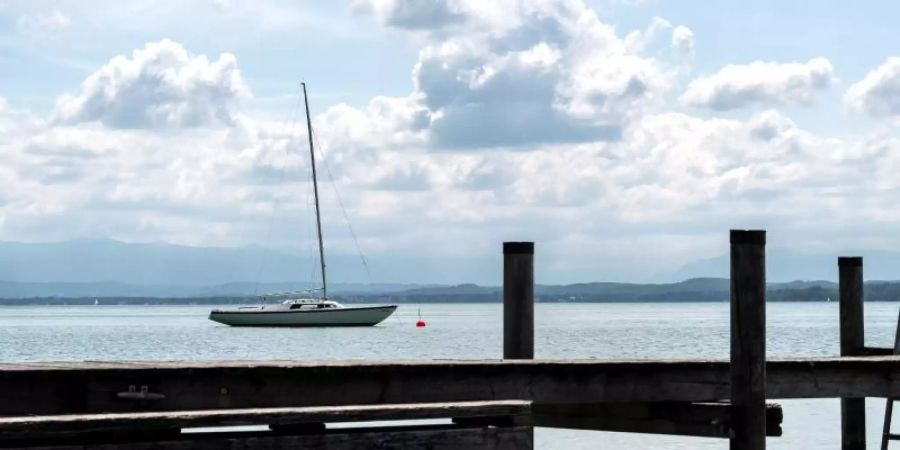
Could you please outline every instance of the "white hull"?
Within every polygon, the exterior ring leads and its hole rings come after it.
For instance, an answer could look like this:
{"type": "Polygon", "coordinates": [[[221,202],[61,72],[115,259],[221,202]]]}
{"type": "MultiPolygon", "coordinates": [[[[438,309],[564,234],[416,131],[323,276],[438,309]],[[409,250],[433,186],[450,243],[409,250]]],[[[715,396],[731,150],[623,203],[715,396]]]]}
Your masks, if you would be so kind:
{"type": "Polygon", "coordinates": [[[396,304],[387,306],[367,307],[346,307],[330,309],[290,310],[263,307],[255,308],[245,308],[229,310],[215,310],[210,313],[209,319],[223,324],[234,326],[289,326],[298,327],[351,326],[371,326],[381,322],[392,314],[397,309],[396,304]]]}

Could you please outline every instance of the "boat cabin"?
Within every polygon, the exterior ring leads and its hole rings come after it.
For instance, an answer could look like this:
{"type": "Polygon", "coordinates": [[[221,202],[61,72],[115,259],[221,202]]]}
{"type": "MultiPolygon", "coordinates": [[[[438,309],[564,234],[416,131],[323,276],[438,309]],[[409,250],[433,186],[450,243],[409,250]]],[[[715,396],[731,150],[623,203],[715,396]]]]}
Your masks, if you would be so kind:
{"type": "Polygon", "coordinates": [[[342,306],[337,302],[329,300],[313,299],[296,299],[292,300],[285,300],[282,304],[292,310],[296,310],[301,309],[305,310],[322,309],[330,309],[341,308],[342,306]]]}

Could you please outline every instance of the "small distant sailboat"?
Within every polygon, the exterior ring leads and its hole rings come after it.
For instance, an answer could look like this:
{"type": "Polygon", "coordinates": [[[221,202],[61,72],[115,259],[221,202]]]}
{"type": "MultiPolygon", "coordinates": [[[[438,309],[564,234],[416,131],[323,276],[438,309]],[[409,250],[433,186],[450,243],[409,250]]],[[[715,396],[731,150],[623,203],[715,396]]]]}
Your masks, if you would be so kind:
{"type": "Polygon", "coordinates": [[[279,297],[286,298],[281,304],[249,306],[244,306],[233,309],[212,310],[209,316],[210,320],[232,326],[292,326],[297,327],[320,326],[370,326],[378,324],[390,316],[396,309],[398,305],[390,305],[366,307],[348,307],[328,299],[323,242],[312,128],[305,83],[302,83],[307,123],[313,186],[322,287],[318,289],[263,295],[264,298],[279,297]],[[309,294],[314,291],[321,291],[321,298],[310,298],[309,294]]]}
{"type": "Polygon", "coordinates": [[[99,305],[99,301],[96,297],[94,303],[95,307],[97,305],[99,305]]]}

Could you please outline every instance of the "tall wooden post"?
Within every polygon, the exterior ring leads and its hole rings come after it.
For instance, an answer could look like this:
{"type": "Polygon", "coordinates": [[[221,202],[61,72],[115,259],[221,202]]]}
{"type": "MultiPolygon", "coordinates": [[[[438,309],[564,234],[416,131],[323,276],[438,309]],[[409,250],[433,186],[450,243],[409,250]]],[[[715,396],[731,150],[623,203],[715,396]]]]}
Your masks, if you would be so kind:
{"type": "Polygon", "coordinates": [[[731,373],[732,435],[730,442],[730,450],[765,450],[766,422],[765,390],[766,386],[765,331],[765,249],[766,235],[764,230],[731,230],[730,236],[731,252],[730,264],[731,268],[730,300],[731,306],[731,373]]]}
{"type": "Polygon", "coordinates": [[[532,359],[534,355],[534,274],[533,266],[534,252],[534,242],[505,242],[503,246],[504,262],[503,299],[504,307],[504,359],[532,359]]]}
{"type": "MultiPolygon", "coordinates": [[[[859,355],[864,345],[863,284],[863,262],[861,257],[838,257],[839,273],[839,297],[840,351],[842,356],[850,356],[859,355]]],[[[865,431],[865,398],[841,398],[842,450],[865,450],[866,446],[865,431]]]]}

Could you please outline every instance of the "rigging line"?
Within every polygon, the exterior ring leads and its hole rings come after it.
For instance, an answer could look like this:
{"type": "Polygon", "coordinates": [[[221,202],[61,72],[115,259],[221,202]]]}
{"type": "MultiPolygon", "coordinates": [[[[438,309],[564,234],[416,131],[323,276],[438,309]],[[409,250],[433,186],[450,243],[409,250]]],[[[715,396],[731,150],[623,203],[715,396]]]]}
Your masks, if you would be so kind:
{"type": "MultiPolygon", "coordinates": [[[[263,252],[254,287],[254,296],[258,295],[261,276],[267,259],[269,249],[269,245],[277,211],[278,211],[281,201],[281,197],[276,197],[274,202],[271,216],[268,224],[263,252]]],[[[291,118],[291,124],[287,142],[283,151],[279,177],[278,186],[281,186],[284,182],[286,174],[286,160],[293,142],[297,112],[299,109],[299,98],[292,109],[291,118]]]]}
{"type": "Polygon", "coordinates": [[[356,234],[349,219],[347,212],[337,187],[327,159],[324,154],[324,149],[318,141],[317,134],[313,130],[313,137],[320,154],[322,155],[320,158],[324,163],[328,177],[336,196],[337,200],[343,214],[344,219],[355,245],[368,279],[370,285],[373,283],[369,266],[366,258],[362,251],[356,234]]]}
{"type": "Polygon", "coordinates": [[[401,319],[400,319],[398,314],[393,314],[396,318],[398,323],[401,324],[403,323],[401,319]]]}

